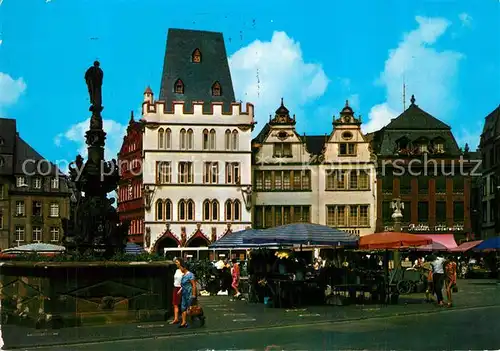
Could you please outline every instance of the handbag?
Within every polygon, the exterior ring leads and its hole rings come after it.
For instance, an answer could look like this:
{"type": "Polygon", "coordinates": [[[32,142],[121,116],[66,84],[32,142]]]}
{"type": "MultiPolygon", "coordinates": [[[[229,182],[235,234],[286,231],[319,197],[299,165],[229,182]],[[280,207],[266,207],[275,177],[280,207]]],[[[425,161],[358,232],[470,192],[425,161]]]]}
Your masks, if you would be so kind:
{"type": "Polygon", "coordinates": [[[203,310],[201,306],[197,305],[193,305],[193,306],[188,307],[187,311],[187,315],[191,317],[194,317],[203,315],[203,310]]]}

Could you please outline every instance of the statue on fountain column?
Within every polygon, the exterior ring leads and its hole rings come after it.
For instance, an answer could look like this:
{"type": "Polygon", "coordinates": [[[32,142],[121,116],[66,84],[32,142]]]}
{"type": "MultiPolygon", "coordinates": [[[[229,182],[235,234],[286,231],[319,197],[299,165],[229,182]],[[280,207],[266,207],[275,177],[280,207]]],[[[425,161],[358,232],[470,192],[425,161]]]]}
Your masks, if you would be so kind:
{"type": "Polygon", "coordinates": [[[98,107],[102,107],[102,92],[103,76],[103,72],[98,61],[95,61],[92,67],[87,70],[85,74],[85,78],[88,88],[89,95],[91,104],[92,104],[91,111],[98,107]]]}

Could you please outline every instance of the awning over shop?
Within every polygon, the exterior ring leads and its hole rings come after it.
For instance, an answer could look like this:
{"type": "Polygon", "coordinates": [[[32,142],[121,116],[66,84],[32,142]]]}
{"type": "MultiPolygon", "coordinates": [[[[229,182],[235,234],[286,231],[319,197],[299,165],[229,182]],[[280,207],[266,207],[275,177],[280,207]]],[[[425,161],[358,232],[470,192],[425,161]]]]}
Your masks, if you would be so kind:
{"type": "Polygon", "coordinates": [[[426,237],[432,239],[432,242],[441,244],[446,247],[446,249],[450,250],[455,248],[459,245],[457,245],[453,234],[411,234],[413,235],[421,237],[426,237]]]}
{"type": "Polygon", "coordinates": [[[462,244],[455,248],[450,251],[454,252],[465,252],[477,246],[483,242],[483,240],[477,240],[475,241],[471,241],[462,243],[462,244]]]}
{"type": "Polygon", "coordinates": [[[474,248],[474,251],[499,251],[500,249],[500,236],[496,236],[496,237],[489,238],[485,240],[474,248]]]}

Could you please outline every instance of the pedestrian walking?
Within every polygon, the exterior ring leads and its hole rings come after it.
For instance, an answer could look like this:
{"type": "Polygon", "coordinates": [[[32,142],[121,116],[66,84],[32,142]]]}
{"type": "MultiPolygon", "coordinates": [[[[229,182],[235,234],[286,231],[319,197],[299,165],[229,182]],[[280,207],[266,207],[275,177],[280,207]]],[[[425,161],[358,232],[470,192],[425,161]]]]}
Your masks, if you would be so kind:
{"type": "Polygon", "coordinates": [[[180,322],[179,315],[179,309],[181,302],[180,289],[181,291],[181,283],[183,275],[182,271],[180,268],[180,261],[176,258],[175,257],[174,261],[177,267],[176,271],[174,275],[174,282],[173,297],[172,302],[173,300],[174,317],[173,321],[169,324],[177,324],[180,322]]]}
{"type": "Polygon", "coordinates": [[[234,298],[239,298],[241,294],[239,290],[240,274],[240,267],[238,263],[236,258],[232,258],[232,266],[231,270],[232,282],[231,287],[234,289],[235,293],[234,298]]]}
{"type": "Polygon", "coordinates": [[[437,300],[437,304],[440,306],[444,306],[443,296],[444,274],[444,266],[445,260],[442,256],[438,255],[431,263],[432,268],[433,282],[435,292],[437,300]]]}
{"type": "Polygon", "coordinates": [[[195,277],[193,273],[188,270],[183,260],[179,258],[177,261],[180,269],[183,274],[181,281],[181,288],[178,293],[181,297],[181,303],[182,321],[178,328],[187,328],[187,314],[189,307],[196,305],[197,301],[197,289],[195,277]]]}
{"type": "Polygon", "coordinates": [[[445,287],[447,296],[448,304],[447,304],[450,308],[453,305],[452,296],[453,289],[456,289],[457,279],[457,264],[454,260],[452,256],[449,256],[446,262],[445,263],[445,287]]]}

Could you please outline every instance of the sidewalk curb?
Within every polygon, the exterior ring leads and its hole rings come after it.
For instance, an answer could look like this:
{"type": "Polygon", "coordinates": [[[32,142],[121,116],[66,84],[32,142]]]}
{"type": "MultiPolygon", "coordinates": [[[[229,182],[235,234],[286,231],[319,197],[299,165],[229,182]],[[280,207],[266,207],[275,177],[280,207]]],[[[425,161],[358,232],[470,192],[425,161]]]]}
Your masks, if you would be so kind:
{"type": "MultiPolygon", "coordinates": [[[[208,335],[211,334],[226,334],[250,330],[255,331],[266,329],[278,329],[291,328],[306,324],[305,323],[291,323],[283,325],[272,325],[248,327],[243,327],[227,329],[196,330],[195,332],[168,332],[156,335],[132,336],[129,337],[125,336],[119,338],[115,337],[100,341],[82,342],[52,343],[41,346],[17,346],[8,350],[16,350],[20,349],[31,350],[41,350],[56,347],[68,347],[80,345],[87,345],[109,343],[123,341],[122,342],[152,339],[177,338],[208,335]]],[[[398,317],[421,315],[425,315],[458,311],[483,309],[490,308],[500,308],[500,304],[490,304],[486,305],[445,308],[438,308],[434,310],[422,311],[415,311],[392,314],[387,313],[383,315],[355,317],[340,319],[333,319],[317,321],[308,321],[306,325],[315,325],[338,324],[357,321],[383,319],[398,317]]]]}

